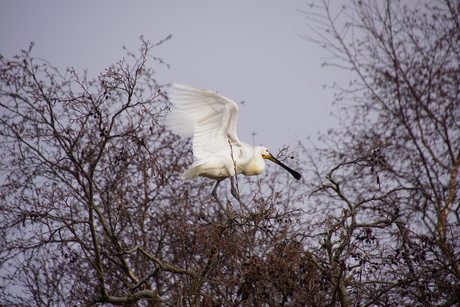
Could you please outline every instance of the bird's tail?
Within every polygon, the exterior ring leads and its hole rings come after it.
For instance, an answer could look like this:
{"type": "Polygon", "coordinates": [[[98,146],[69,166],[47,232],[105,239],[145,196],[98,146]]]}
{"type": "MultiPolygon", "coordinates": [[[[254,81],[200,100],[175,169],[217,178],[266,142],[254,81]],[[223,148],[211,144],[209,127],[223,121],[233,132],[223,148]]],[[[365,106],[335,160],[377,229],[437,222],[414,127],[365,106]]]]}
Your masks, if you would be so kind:
{"type": "Polygon", "coordinates": [[[184,172],[181,177],[184,180],[189,180],[196,177],[200,175],[202,162],[201,164],[199,161],[197,161],[191,165],[191,167],[184,172]]]}

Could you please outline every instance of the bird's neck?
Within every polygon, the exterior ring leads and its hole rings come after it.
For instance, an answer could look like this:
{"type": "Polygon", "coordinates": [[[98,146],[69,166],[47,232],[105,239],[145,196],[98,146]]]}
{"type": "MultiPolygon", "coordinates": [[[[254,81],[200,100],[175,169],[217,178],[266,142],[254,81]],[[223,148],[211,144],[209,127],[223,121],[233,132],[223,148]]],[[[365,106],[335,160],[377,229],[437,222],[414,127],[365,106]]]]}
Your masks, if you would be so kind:
{"type": "MultiPolygon", "coordinates": [[[[244,168],[243,173],[243,174],[247,176],[256,175],[262,173],[265,167],[265,162],[261,155],[252,152],[249,160],[244,168]]],[[[247,145],[251,147],[253,146],[247,145]]]]}

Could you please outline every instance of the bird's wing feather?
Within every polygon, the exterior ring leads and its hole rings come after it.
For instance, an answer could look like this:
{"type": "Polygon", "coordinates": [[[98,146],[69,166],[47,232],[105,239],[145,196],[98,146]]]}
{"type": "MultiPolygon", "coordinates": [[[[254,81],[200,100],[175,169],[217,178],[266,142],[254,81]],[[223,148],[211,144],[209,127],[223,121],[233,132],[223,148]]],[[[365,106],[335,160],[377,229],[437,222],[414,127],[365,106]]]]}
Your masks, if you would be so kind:
{"type": "Polygon", "coordinates": [[[214,92],[186,85],[174,83],[170,87],[168,96],[174,107],[168,116],[166,122],[166,127],[172,131],[182,136],[189,137],[193,136],[193,146],[194,156],[199,160],[207,157],[224,148],[224,142],[228,147],[228,140],[240,143],[236,131],[237,130],[238,108],[237,104],[231,100],[214,92]]]}

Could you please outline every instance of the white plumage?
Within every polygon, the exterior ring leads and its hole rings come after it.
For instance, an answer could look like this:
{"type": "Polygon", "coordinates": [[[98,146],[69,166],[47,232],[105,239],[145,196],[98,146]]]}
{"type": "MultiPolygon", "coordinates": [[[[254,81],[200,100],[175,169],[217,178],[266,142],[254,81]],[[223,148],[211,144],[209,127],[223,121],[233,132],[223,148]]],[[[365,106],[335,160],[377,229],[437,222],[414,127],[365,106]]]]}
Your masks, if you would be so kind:
{"type": "MultiPolygon", "coordinates": [[[[193,153],[196,161],[183,174],[183,179],[189,179],[200,176],[219,180],[212,193],[217,198],[215,191],[220,181],[239,174],[243,174],[248,176],[261,174],[265,167],[264,159],[268,159],[278,164],[290,172],[298,180],[302,176],[279,161],[263,146],[254,146],[241,142],[237,136],[238,105],[233,101],[214,92],[186,85],[174,83],[170,86],[168,97],[173,105],[172,109],[166,120],[166,127],[175,133],[184,137],[193,137],[193,153]]],[[[232,184],[232,193],[236,197],[232,184]]]]}

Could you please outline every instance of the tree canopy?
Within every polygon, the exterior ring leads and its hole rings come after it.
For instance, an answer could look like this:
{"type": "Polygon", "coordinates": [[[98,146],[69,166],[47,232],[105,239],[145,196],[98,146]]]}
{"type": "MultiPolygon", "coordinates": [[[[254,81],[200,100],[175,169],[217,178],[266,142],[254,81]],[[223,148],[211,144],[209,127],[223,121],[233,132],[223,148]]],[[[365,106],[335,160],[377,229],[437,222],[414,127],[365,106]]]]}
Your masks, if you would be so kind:
{"type": "Polygon", "coordinates": [[[192,163],[191,143],[167,131],[163,124],[170,107],[166,87],[156,82],[156,67],[164,62],[153,54],[157,45],[142,41],[141,49],[105,70],[93,80],[71,68],[62,73],[49,62],[33,57],[33,45],[13,58],[0,57],[0,201],[0,305],[15,306],[131,305],[136,306],[449,306],[460,303],[460,220],[459,211],[460,125],[460,3],[446,0],[406,3],[402,1],[351,1],[336,12],[327,0],[315,2],[305,16],[316,35],[308,38],[324,47],[328,56],[325,65],[348,70],[355,76],[347,86],[333,85],[343,126],[322,135],[318,142],[303,140],[282,150],[277,157],[297,166],[304,178],[298,183],[281,169],[268,168],[261,177],[237,177],[239,198],[254,212],[250,213],[230,196],[229,187],[220,187],[219,197],[227,207],[224,211],[210,195],[214,182],[201,177],[187,184],[180,180],[180,174],[192,163]]]}

